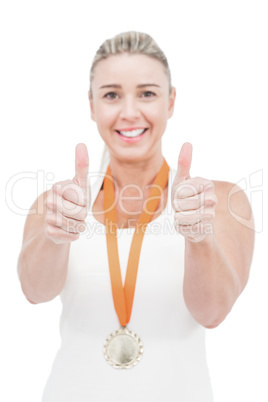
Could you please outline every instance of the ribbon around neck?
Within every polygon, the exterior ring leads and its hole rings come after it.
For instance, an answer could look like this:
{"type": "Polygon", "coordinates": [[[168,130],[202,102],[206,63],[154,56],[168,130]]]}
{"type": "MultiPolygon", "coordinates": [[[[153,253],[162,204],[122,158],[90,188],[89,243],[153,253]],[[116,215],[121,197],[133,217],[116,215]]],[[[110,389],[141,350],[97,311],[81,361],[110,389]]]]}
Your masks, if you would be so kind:
{"type": "Polygon", "coordinates": [[[131,316],[137,277],[140,254],[143,239],[147,225],[151,220],[156,209],[160,201],[162,193],[167,184],[169,172],[169,167],[165,159],[153,182],[142,212],[136,225],[131,244],[128,261],[124,286],[123,286],[119,259],[117,237],[117,224],[115,202],[115,191],[109,164],[106,172],[103,185],[104,197],[104,208],[106,232],[106,239],[110,276],[114,306],[120,323],[124,327],[129,323],[131,316]]]}

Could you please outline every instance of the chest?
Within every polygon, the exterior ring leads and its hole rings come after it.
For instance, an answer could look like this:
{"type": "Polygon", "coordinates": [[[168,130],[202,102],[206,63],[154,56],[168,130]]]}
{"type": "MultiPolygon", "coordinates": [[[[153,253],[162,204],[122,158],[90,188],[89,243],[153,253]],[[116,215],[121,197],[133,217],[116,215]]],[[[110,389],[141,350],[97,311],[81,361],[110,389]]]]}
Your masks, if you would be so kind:
{"type": "MultiPolygon", "coordinates": [[[[116,206],[115,204],[117,221],[118,228],[124,228],[135,227],[141,213],[144,207],[149,194],[145,192],[142,197],[138,197],[135,195],[130,193],[126,194],[119,194],[116,198],[116,206]]],[[[92,212],[95,219],[104,225],[105,220],[103,204],[103,190],[101,189],[98,194],[92,207],[92,212]]],[[[156,210],[153,214],[152,221],[156,219],[162,213],[165,208],[167,203],[168,193],[168,187],[166,186],[162,193],[158,206],[156,210]]]]}

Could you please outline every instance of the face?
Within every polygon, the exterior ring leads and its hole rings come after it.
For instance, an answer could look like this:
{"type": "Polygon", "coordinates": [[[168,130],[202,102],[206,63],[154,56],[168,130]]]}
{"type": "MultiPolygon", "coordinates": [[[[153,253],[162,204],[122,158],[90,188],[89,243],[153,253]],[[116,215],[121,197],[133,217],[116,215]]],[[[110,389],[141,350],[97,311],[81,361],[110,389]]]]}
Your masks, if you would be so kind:
{"type": "Polygon", "coordinates": [[[144,160],[161,154],[161,138],[165,130],[168,119],[172,116],[175,98],[175,89],[173,88],[170,95],[169,82],[162,63],[155,59],[139,54],[133,55],[125,54],[111,56],[101,61],[96,65],[92,85],[92,100],[90,97],[91,115],[92,119],[97,123],[99,133],[109,149],[111,157],[115,157],[125,161],[136,160],[144,160]]]}

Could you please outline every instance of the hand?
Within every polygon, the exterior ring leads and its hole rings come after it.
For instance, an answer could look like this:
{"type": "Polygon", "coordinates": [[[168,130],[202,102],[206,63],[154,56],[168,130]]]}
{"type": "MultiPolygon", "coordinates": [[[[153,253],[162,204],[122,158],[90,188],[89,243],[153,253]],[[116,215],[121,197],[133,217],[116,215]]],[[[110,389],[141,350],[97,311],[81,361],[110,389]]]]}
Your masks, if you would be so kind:
{"type": "Polygon", "coordinates": [[[215,209],[218,202],[214,190],[214,185],[212,181],[200,177],[190,178],[190,171],[192,156],[192,145],[189,143],[184,143],[181,149],[178,161],[178,169],[173,183],[171,192],[172,196],[172,205],[175,211],[174,221],[174,225],[177,232],[183,235],[185,239],[194,242],[200,242],[209,234],[213,234],[213,222],[215,215],[215,209]]]}
{"type": "Polygon", "coordinates": [[[85,222],[90,204],[90,188],[88,182],[88,171],[89,161],[87,148],[85,144],[79,144],[76,146],[75,157],[75,175],[73,180],[60,181],[60,182],[54,184],[48,194],[46,201],[45,232],[50,239],[57,244],[61,244],[74,241],[78,239],[81,232],[85,231],[86,226],[85,222]]]}

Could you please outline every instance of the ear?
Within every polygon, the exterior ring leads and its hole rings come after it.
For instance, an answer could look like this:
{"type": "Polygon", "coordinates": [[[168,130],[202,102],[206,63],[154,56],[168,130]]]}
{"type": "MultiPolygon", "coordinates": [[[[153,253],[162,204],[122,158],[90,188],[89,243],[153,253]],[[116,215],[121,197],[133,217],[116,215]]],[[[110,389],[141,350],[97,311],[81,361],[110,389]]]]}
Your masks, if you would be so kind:
{"type": "Polygon", "coordinates": [[[168,118],[172,117],[174,111],[174,107],[176,96],[176,88],[174,87],[172,87],[171,92],[169,96],[169,103],[168,114],[168,118]]]}
{"type": "Polygon", "coordinates": [[[93,99],[91,98],[90,91],[88,91],[88,95],[90,106],[91,114],[91,118],[93,121],[97,121],[95,119],[95,114],[94,110],[93,99]]]}

